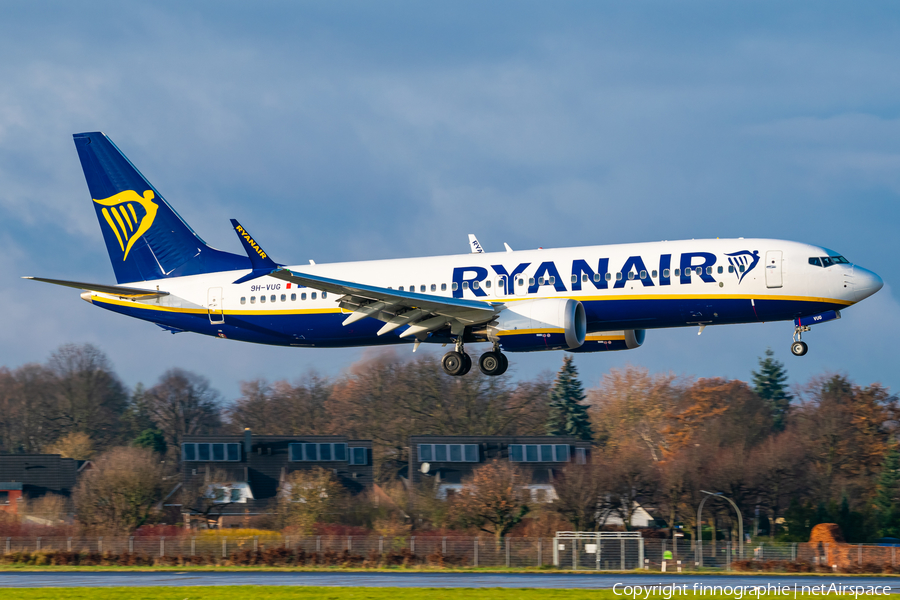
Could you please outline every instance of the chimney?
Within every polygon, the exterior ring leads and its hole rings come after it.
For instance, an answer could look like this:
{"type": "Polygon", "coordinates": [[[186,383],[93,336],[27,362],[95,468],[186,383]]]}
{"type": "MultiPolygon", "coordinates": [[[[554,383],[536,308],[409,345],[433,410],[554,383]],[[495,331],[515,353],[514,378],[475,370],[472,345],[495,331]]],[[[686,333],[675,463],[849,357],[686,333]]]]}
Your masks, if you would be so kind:
{"type": "Polygon", "coordinates": [[[250,428],[244,428],[244,447],[245,455],[250,455],[252,448],[252,433],[250,428]]]}

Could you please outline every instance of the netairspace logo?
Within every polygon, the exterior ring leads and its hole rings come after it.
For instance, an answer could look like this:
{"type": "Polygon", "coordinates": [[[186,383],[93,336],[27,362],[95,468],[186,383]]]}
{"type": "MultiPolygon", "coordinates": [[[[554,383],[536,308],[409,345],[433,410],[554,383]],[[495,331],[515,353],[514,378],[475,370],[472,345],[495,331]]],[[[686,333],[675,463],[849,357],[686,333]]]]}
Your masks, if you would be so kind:
{"type": "Polygon", "coordinates": [[[845,585],[837,583],[814,585],[803,585],[795,583],[791,585],[779,584],[753,585],[707,585],[699,583],[686,584],[629,585],[618,583],[613,586],[613,592],[617,596],[646,600],[653,598],[660,598],[667,600],[683,596],[724,596],[739,599],[746,597],[760,598],[769,596],[776,597],[827,596],[831,595],[852,597],[887,595],[891,594],[891,586],[855,585],[845,585]]]}

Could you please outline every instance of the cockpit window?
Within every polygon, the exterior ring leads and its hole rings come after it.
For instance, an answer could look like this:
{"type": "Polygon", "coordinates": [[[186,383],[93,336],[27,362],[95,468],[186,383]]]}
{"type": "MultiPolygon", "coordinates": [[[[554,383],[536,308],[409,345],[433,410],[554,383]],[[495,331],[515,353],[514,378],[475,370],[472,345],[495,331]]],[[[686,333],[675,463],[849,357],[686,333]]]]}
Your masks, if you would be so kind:
{"type": "Polygon", "coordinates": [[[849,264],[848,260],[842,256],[838,255],[833,256],[819,257],[809,257],[809,264],[826,268],[836,264],[849,264]]]}

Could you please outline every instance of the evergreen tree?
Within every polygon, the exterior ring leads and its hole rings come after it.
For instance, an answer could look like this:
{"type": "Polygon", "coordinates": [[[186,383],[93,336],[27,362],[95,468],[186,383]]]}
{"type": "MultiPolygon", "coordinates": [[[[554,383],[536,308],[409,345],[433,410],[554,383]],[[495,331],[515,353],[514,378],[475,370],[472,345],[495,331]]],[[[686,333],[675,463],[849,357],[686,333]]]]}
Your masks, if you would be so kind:
{"type": "Polygon", "coordinates": [[[883,537],[900,537],[900,507],[897,502],[898,492],[898,486],[900,486],[900,453],[896,445],[892,445],[885,454],[881,472],[877,481],[875,493],[874,504],[879,535],[883,537]]]}
{"type": "Polygon", "coordinates": [[[144,448],[148,449],[161,455],[165,455],[167,448],[167,444],[163,433],[157,429],[147,429],[142,432],[133,440],[131,445],[135,447],[144,448]]]}
{"type": "Polygon", "coordinates": [[[787,391],[787,376],[783,363],[773,358],[775,353],[769,348],[765,351],[766,359],[759,358],[759,372],[753,370],[753,387],[757,395],[769,404],[775,430],[781,431],[785,428],[787,415],[792,397],[787,391]]]}
{"type": "Polygon", "coordinates": [[[548,435],[561,436],[570,436],[585,440],[593,440],[593,433],[587,411],[587,407],[581,403],[586,399],[582,385],[577,377],[577,370],[570,355],[565,355],[564,363],[551,390],[549,408],[549,419],[546,427],[548,435]]]}

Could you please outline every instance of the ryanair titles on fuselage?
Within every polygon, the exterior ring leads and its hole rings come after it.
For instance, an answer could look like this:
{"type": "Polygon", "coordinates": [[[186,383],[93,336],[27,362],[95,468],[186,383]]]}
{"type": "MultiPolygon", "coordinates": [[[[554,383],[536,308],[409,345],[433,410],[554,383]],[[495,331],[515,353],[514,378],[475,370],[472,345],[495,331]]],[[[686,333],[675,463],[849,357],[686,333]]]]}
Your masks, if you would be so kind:
{"type": "MultiPolygon", "coordinates": [[[[650,272],[641,256],[629,256],[619,271],[623,277],[612,278],[609,268],[610,258],[598,259],[596,270],[584,259],[573,259],[571,266],[571,291],[581,291],[584,280],[598,289],[608,289],[611,282],[613,289],[624,288],[629,281],[638,281],[645,287],[671,285],[672,254],[661,254],[658,263],[658,284],[645,274],[650,272]],[[629,273],[635,273],[632,279],[627,278],[629,273]]],[[[713,268],[717,262],[716,254],[707,252],[690,252],[680,254],[677,270],[680,284],[690,284],[692,275],[698,275],[703,282],[714,283],[713,268]]],[[[479,283],[490,277],[487,268],[479,266],[453,268],[453,297],[462,299],[464,290],[471,290],[476,297],[488,296],[479,283]]],[[[552,286],[557,292],[570,292],[554,261],[545,261],[540,263],[533,276],[529,276],[527,294],[536,294],[542,285],[552,286]]],[[[739,283],[759,263],[759,250],[728,253],[729,271],[735,275],[739,283]]],[[[490,265],[496,276],[501,279],[505,294],[513,296],[516,276],[524,273],[533,263],[524,261],[510,271],[503,265],[490,265]]]]}

